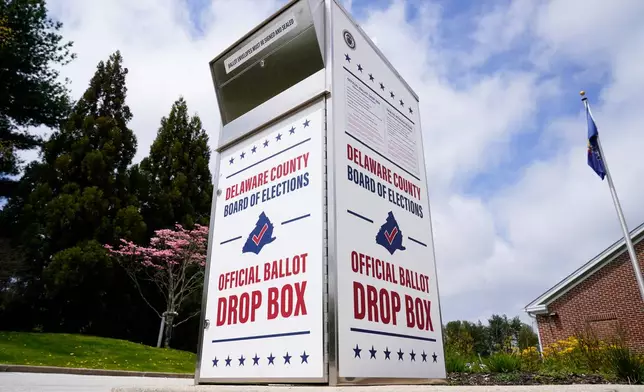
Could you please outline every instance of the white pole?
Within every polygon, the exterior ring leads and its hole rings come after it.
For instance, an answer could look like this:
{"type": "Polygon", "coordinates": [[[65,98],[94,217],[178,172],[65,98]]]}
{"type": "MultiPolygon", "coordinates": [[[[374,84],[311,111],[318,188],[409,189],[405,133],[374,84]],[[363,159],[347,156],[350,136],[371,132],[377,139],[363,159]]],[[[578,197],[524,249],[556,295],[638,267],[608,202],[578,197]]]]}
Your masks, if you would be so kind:
{"type": "Polygon", "coordinates": [[[157,344],[157,348],[160,348],[161,346],[164,328],[165,320],[165,311],[161,319],[161,322],[159,332],[157,344]]]}
{"type": "MultiPolygon", "coordinates": [[[[607,180],[614,204],[624,236],[627,248],[634,271],[642,300],[644,301],[644,281],[636,254],[624,216],[612,179],[608,166],[605,154],[604,153],[598,135],[597,138],[597,142],[602,161],[606,172],[606,176],[607,180]]],[[[591,113],[585,94],[582,90],[581,94],[584,104],[589,113],[591,113]]]]}

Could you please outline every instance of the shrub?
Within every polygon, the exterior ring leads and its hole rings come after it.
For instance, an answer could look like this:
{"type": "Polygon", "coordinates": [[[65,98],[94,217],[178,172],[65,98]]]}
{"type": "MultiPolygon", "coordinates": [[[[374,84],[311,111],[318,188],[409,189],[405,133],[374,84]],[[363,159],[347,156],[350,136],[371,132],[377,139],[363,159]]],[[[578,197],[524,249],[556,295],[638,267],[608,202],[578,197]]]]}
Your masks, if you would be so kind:
{"type": "Polygon", "coordinates": [[[567,339],[558,341],[549,346],[544,348],[544,364],[547,371],[557,371],[555,372],[565,371],[569,373],[580,373],[585,372],[593,368],[597,369],[599,365],[595,363],[589,364],[588,358],[593,356],[590,352],[584,353],[584,349],[580,348],[580,343],[578,338],[573,336],[567,339]]]}
{"type": "Polygon", "coordinates": [[[520,352],[521,364],[521,370],[530,372],[534,372],[538,370],[542,365],[542,361],[539,353],[536,347],[532,346],[534,347],[529,347],[525,349],[520,352]]]}
{"type": "Polygon", "coordinates": [[[631,352],[628,348],[615,345],[608,347],[607,354],[608,360],[612,371],[619,380],[634,384],[644,383],[644,358],[631,352]]]}
{"type": "Polygon", "coordinates": [[[577,344],[574,350],[578,351],[580,365],[593,372],[597,372],[605,368],[606,368],[606,343],[598,339],[591,333],[585,332],[587,333],[578,333],[576,336],[576,340],[577,344]]]}
{"type": "Polygon", "coordinates": [[[466,364],[466,365],[471,373],[481,373],[486,372],[488,371],[487,366],[483,363],[482,363],[477,360],[475,360],[471,362],[466,364]]]}
{"type": "Polygon", "coordinates": [[[446,370],[448,372],[454,372],[463,373],[468,370],[467,361],[464,357],[452,351],[447,351],[445,360],[446,370]]]}
{"type": "Polygon", "coordinates": [[[496,373],[510,373],[515,372],[520,370],[521,366],[521,357],[517,355],[512,354],[500,353],[495,353],[486,360],[486,364],[490,371],[496,373]]]}

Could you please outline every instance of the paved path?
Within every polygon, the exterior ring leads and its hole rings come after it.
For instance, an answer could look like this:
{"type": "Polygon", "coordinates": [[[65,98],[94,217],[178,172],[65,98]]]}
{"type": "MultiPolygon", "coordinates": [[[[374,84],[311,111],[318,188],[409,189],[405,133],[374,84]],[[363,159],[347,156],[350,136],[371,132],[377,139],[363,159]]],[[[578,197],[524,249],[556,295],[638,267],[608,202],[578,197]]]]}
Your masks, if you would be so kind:
{"type": "Polygon", "coordinates": [[[201,386],[136,388],[115,389],[114,392],[294,392],[298,391],[307,392],[421,392],[507,392],[513,391],[528,392],[619,392],[644,391],[644,386],[604,385],[582,385],[564,386],[560,385],[540,386],[478,386],[474,387],[466,386],[448,386],[428,385],[426,386],[384,386],[376,387],[354,386],[333,388],[329,387],[292,387],[226,386],[201,386]]]}
{"type": "Polygon", "coordinates": [[[194,381],[190,379],[139,377],[97,376],[62,374],[28,373],[1,372],[0,375],[0,392],[69,392],[111,392],[113,388],[124,387],[153,387],[158,386],[173,387],[188,386],[193,385],[194,381]]]}
{"type": "Polygon", "coordinates": [[[291,387],[245,386],[202,386],[194,387],[192,379],[136,377],[100,376],[57,374],[27,373],[7,373],[0,373],[0,392],[81,392],[212,392],[293,392],[297,391],[314,392],[454,392],[504,392],[508,391],[531,392],[619,392],[644,391],[644,386],[610,385],[566,385],[538,386],[483,386],[479,387],[443,386],[398,386],[364,387],[357,386],[332,388],[326,387],[291,387]]]}
{"type": "Polygon", "coordinates": [[[118,388],[113,390],[117,392],[295,392],[299,391],[304,392],[498,392],[508,392],[512,391],[527,392],[625,392],[644,391],[644,386],[606,385],[578,385],[520,386],[442,386],[436,385],[414,386],[370,386],[324,387],[313,386],[305,387],[281,386],[194,386],[188,386],[137,388],[118,388]]]}
{"type": "Polygon", "coordinates": [[[304,392],[462,392],[507,392],[511,391],[528,392],[626,392],[644,391],[644,386],[612,385],[556,385],[534,386],[447,386],[435,385],[413,386],[357,386],[335,387],[305,386],[299,387],[289,386],[198,386],[171,386],[140,388],[141,387],[115,388],[113,392],[295,392],[299,391],[304,392]]]}

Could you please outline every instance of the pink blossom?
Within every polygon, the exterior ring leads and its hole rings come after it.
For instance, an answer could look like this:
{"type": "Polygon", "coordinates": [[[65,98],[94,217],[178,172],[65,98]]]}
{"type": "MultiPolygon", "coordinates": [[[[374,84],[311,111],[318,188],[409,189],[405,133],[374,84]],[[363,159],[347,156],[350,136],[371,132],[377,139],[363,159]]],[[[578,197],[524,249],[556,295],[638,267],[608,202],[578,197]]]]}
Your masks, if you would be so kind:
{"type": "Polygon", "coordinates": [[[115,248],[108,244],[103,246],[116,257],[128,259],[133,263],[137,263],[143,267],[158,270],[184,265],[194,264],[200,267],[205,267],[208,233],[208,226],[197,225],[191,230],[186,230],[180,225],[175,225],[175,230],[163,229],[155,231],[155,236],[150,239],[149,247],[137,245],[125,239],[120,239],[121,246],[115,248]]]}

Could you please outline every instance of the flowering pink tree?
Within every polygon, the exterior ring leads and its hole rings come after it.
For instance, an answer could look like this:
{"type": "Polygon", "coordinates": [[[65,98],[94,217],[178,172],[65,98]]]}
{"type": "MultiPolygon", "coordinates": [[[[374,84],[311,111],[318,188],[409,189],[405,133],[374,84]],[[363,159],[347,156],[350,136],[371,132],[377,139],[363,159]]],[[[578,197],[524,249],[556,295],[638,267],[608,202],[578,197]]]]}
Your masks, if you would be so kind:
{"type": "Polygon", "coordinates": [[[140,246],[121,238],[121,244],[117,249],[105,244],[109,252],[116,257],[134,283],[142,298],[157,314],[160,318],[165,319],[165,346],[169,348],[172,328],[186,321],[200,312],[193,313],[178,323],[174,323],[184,301],[203,286],[208,234],[208,226],[195,225],[194,229],[188,230],[177,224],[175,230],[165,229],[155,231],[155,236],[150,241],[150,247],[140,246]],[[165,302],[165,311],[161,312],[151,304],[141,287],[141,279],[154,283],[165,302]]]}

